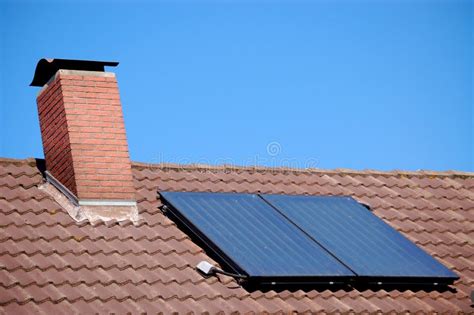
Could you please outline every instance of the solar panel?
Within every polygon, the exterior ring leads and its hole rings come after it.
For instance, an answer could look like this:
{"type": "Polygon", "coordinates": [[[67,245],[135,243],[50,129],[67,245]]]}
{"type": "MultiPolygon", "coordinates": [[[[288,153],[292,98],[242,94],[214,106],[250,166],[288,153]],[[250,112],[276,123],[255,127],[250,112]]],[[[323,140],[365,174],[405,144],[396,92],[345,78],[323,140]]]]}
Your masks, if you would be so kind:
{"type": "Polygon", "coordinates": [[[214,253],[236,272],[243,274],[255,279],[278,279],[287,281],[291,278],[298,281],[316,281],[321,278],[330,277],[334,282],[336,278],[353,277],[353,273],[335,258],[289,221],[259,196],[251,194],[217,193],[206,193],[160,192],[170,212],[196,236],[202,240],[214,253]]]}
{"type": "Polygon", "coordinates": [[[261,195],[265,200],[340,260],[360,277],[368,277],[379,280],[405,282],[437,282],[450,283],[459,277],[376,216],[369,210],[350,197],[316,196],[261,195]]]}

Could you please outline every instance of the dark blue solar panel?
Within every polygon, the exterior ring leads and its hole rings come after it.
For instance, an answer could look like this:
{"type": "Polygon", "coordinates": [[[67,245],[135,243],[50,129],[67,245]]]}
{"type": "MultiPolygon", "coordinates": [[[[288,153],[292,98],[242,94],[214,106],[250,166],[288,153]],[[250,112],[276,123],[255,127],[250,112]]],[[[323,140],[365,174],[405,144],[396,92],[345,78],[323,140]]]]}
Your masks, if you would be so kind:
{"type": "Polygon", "coordinates": [[[170,206],[170,211],[176,212],[187,225],[201,233],[214,245],[219,249],[240,269],[252,277],[316,277],[339,276],[355,276],[352,272],[339,262],[257,195],[245,194],[160,192],[161,195],[170,206]]]}
{"type": "Polygon", "coordinates": [[[417,278],[456,279],[457,275],[448,269],[376,216],[370,211],[350,197],[314,196],[262,195],[262,197],[275,207],[290,220],[306,232],[321,245],[332,253],[359,276],[378,277],[412,277],[417,278]]]}

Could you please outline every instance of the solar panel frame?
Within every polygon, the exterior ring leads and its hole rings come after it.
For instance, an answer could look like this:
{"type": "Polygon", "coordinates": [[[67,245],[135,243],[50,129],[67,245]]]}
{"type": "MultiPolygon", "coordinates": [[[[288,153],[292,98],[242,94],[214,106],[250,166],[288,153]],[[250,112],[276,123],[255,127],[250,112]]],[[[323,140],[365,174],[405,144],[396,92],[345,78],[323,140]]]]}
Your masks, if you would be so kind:
{"type": "MultiPolygon", "coordinates": [[[[450,284],[459,278],[456,274],[408,239],[351,197],[347,196],[312,196],[290,195],[277,195],[263,194],[259,195],[290,221],[304,231],[317,242],[337,257],[357,275],[356,280],[360,282],[395,283],[444,284],[450,284]],[[379,238],[371,238],[376,241],[371,244],[357,244],[358,239],[347,237],[344,241],[342,238],[336,247],[333,242],[328,241],[327,235],[333,238],[348,234],[346,229],[343,234],[336,229],[326,235],[316,229],[332,228],[328,222],[321,222],[325,219],[321,209],[319,217],[314,212],[311,217],[303,215],[299,217],[289,209],[285,207],[285,201],[295,203],[296,199],[313,201],[320,200],[325,200],[335,203],[343,203],[332,209],[334,211],[344,211],[339,209],[344,204],[345,209],[354,210],[344,218],[350,220],[350,214],[355,216],[350,224],[343,220],[339,227],[346,228],[352,224],[366,223],[365,228],[372,228],[372,232],[379,235],[376,237],[386,237],[394,245],[398,245],[400,253],[405,245],[405,254],[410,254],[415,256],[410,265],[421,270],[425,268],[425,274],[408,272],[404,273],[395,271],[391,274],[387,272],[372,272],[371,269],[379,269],[390,264],[390,260],[386,259],[378,265],[364,266],[357,262],[359,256],[351,257],[348,253],[352,250],[370,250],[370,246],[377,247],[379,238]],[[430,269],[437,269],[432,274],[430,269]],[[319,221],[311,221],[317,217],[319,221]]],[[[400,261],[410,263],[409,259],[410,255],[404,255],[400,261]]],[[[384,253],[398,251],[388,247],[384,253]]],[[[370,259],[377,259],[377,256],[370,256],[370,259]]]]}
{"type": "MultiPolygon", "coordinates": [[[[213,255],[217,256],[218,260],[235,273],[245,275],[249,277],[249,281],[261,283],[283,284],[302,283],[308,284],[333,283],[346,283],[356,275],[340,263],[329,253],[327,253],[303,233],[299,233],[298,229],[294,227],[292,223],[287,221],[280,213],[270,206],[259,196],[255,194],[215,193],[204,193],[194,192],[190,193],[172,192],[160,192],[160,194],[170,216],[177,220],[184,228],[201,242],[213,255]],[[282,274],[278,275],[270,273],[267,275],[260,273],[254,271],[245,266],[223,248],[216,243],[215,239],[206,235],[206,231],[202,231],[198,225],[184,209],[178,209],[184,205],[180,205],[172,195],[176,196],[180,194],[188,196],[206,195],[233,196],[239,195],[252,196],[259,203],[261,207],[268,207],[268,212],[266,215],[278,217],[292,232],[288,234],[295,234],[298,230],[299,241],[303,238],[313,247],[323,252],[326,256],[331,257],[331,264],[336,263],[341,265],[337,267],[345,272],[338,274],[319,274],[315,273],[303,275],[304,274],[290,274],[286,275],[282,274]]],[[[295,235],[287,235],[287,237],[295,237],[295,235]]],[[[212,211],[212,209],[207,210],[212,211]]]]}

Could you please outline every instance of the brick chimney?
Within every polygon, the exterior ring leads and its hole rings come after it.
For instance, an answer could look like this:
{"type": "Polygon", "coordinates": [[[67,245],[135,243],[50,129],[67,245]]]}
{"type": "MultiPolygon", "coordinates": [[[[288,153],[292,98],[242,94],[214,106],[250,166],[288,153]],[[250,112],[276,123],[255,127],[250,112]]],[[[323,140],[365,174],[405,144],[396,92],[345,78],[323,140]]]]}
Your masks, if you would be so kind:
{"type": "Polygon", "coordinates": [[[115,73],[105,72],[105,66],[117,66],[118,62],[108,62],[56,59],[41,59],[37,65],[32,85],[42,87],[37,97],[38,110],[47,174],[54,185],[66,194],[71,195],[77,206],[88,207],[95,210],[99,215],[117,219],[129,210],[136,211],[135,193],[123,116],[115,73]]]}

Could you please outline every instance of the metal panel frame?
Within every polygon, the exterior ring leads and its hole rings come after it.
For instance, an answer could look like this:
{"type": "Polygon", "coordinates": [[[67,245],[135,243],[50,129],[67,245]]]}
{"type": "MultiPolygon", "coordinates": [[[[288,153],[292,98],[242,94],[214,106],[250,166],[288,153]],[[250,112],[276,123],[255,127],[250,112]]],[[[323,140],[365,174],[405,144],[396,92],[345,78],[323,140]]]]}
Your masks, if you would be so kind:
{"type": "MultiPolygon", "coordinates": [[[[348,276],[339,276],[335,275],[325,276],[252,276],[234,260],[221,249],[184,215],[168,200],[164,196],[160,197],[163,202],[166,212],[173,220],[186,229],[190,236],[202,243],[205,250],[211,256],[215,256],[220,264],[234,273],[246,275],[248,283],[267,285],[285,285],[304,284],[308,285],[335,284],[345,284],[350,283],[353,285],[375,285],[375,286],[387,284],[396,285],[420,285],[441,286],[451,284],[460,277],[427,277],[405,276],[360,276],[341,259],[334,254],[306,231],[283,213],[280,209],[269,200],[265,199],[265,194],[249,194],[258,196],[262,201],[266,203],[286,220],[311,238],[311,240],[320,246],[344,266],[354,273],[354,275],[348,276]]],[[[424,249],[417,247],[422,251],[424,249]]]]}

